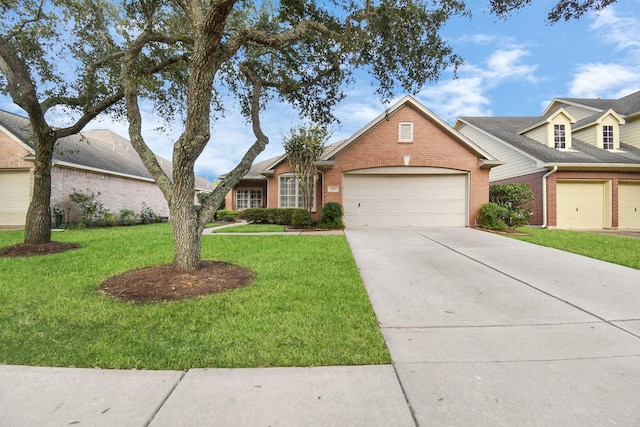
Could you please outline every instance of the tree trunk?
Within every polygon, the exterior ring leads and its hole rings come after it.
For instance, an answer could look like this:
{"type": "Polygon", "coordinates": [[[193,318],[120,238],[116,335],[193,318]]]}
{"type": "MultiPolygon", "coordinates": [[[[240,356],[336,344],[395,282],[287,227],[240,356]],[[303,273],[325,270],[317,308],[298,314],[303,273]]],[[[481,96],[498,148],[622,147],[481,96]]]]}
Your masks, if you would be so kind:
{"type": "Polygon", "coordinates": [[[201,259],[201,234],[199,230],[198,216],[194,206],[195,184],[195,176],[192,162],[186,162],[174,155],[174,171],[180,171],[174,174],[174,184],[170,207],[170,219],[172,224],[174,237],[174,268],[181,271],[194,271],[200,267],[201,259]]]}
{"type": "Polygon", "coordinates": [[[27,213],[25,225],[24,243],[37,244],[51,243],[51,212],[50,208],[51,192],[51,164],[55,142],[55,135],[38,136],[34,131],[34,136],[36,139],[35,164],[33,190],[32,198],[27,213]]]}

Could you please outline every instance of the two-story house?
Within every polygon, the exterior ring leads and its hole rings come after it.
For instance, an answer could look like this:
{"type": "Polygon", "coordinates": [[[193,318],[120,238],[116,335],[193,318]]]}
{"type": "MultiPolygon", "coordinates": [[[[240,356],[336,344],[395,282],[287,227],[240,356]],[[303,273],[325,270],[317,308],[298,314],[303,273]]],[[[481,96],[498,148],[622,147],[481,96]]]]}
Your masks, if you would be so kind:
{"type": "Polygon", "coordinates": [[[640,229],[640,91],[618,99],[586,99],[564,98],[554,99],[540,117],[459,117],[454,127],[505,164],[490,169],[490,184],[526,182],[532,186],[535,195],[533,216],[529,224],[561,228],[584,229],[640,229]]]}

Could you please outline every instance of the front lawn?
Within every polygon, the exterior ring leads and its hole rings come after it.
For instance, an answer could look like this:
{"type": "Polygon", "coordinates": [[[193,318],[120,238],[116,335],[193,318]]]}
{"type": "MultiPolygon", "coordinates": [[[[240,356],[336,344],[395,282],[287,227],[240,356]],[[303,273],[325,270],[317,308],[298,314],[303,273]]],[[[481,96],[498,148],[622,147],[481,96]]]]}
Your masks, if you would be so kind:
{"type": "MultiPolygon", "coordinates": [[[[194,367],[244,367],[343,365],[390,363],[390,358],[347,243],[344,236],[202,236],[202,259],[225,261],[251,269],[257,278],[249,287],[190,300],[142,305],[111,300],[97,291],[98,284],[107,277],[138,268],[172,262],[172,233],[168,223],[144,226],[108,228],[54,233],[53,240],[81,243],[80,249],[53,255],[24,258],[0,258],[0,364],[152,369],[186,369],[194,367]]],[[[22,241],[22,231],[0,232],[0,248],[22,241]]]]}
{"type": "Polygon", "coordinates": [[[550,247],[633,268],[640,269],[640,239],[603,234],[563,230],[532,228],[522,228],[518,230],[531,235],[525,236],[506,234],[510,237],[532,243],[550,247]]]}

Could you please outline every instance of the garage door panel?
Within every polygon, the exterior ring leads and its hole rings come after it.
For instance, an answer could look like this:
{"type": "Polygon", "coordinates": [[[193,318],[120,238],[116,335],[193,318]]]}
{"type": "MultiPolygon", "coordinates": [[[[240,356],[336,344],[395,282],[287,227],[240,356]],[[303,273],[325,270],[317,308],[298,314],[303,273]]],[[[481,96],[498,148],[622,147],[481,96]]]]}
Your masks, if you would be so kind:
{"type": "Polygon", "coordinates": [[[412,175],[408,176],[396,175],[345,175],[343,183],[344,191],[345,222],[347,226],[414,227],[436,226],[441,227],[461,227],[467,225],[467,202],[466,175],[412,175]]]}
{"type": "Polygon", "coordinates": [[[26,214],[30,200],[29,197],[30,192],[29,183],[29,171],[0,171],[0,225],[7,226],[24,226],[25,222],[26,214]]]}
{"type": "Polygon", "coordinates": [[[640,182],[638,183],[620,183],[618,187],[618,218],[619,220],[618,227],[625,229],[640,229],[640,182]]]}
{"type": "Polygon", "coordinates": [[[558,182],[557,187],[557,228],[563,228],[586,229],[601,229],[604,225],[604,204],[605,184],[602,182],[558,182]]]}

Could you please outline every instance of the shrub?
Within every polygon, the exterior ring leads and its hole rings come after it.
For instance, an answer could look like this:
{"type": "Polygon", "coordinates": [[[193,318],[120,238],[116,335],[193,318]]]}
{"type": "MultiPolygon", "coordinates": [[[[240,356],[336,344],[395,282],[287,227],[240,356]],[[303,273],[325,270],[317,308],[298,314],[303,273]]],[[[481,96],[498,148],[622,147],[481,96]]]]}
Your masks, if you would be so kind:
{"type": "Polygon", "coordinates": [[[116,215],[107,209],[102,209],[98,214],[96,218],[97,223],[104,226],[112,226],[116,224],[117,224],[117,219],[116,215]]]}
{"type": "Polygon", "coordinates": [[[86,193],[81,190],[77,190],[73,187],[73,192],[69,196],[70,200],[79,206],[81,213],[81,219],[78,225],[79,228],[87,228],[91,226],[91,222],[97,219],[97,218],[104,210],[103,204],[98,199],[101,193],[95,193],[87,189],[86,193]]]}
{"type": "Polygon", "coordinates": [[[480,206],[479,215],[483,227],[493,230],[499,230],[501,231],[506,230],[509,228],[505,222],[502,218],[508,211],[507,209],[494,203],[487,203],[480,206]]]}
{"type": "Polygon", "coordinates": [[[260,223],[267,223],[269,218],[269,211],[272,209],[260,208],[250,208],[242,211],[242,218],[249,222],[260,223]]]}
{"type": "Polygon", "coordinates": [[[283,225],[293,225],[293,216],[295,212],[302,210],[307,212],[309,212],[303,209],[293,208],[253,208],[249,209],[243,210],[241,214],[242,218],[249,222],[274,224],[283,225]]]}
{"type": "Polygon", "coordinates": [[[291,216],[291,226],[299,228],[306,228],[311,226],[313,222],[312,216],[311,212],[305,209],[296,209],[291,216]]]}
{"type": "Polygon", "coordinates": [[[137,223],[136,215],[134,211],[129,209],[121,209],[120,212],[120,221],[125,225],[133,225],[137,223]]]}
{"type": "Polygon", "coordinates": [[[216,220],[221,221],[231,222],[236,220],[239,216],[240,212],[239,211],[231,210],[218,210],[216,213],[216,220]]]}
{"type": "Polygon", "coordinates": [[[142,223],[145,224],[155,223],[160,221],[160,219],[158,215],[153,211],[153,209],[144,202],[143,202],[141,206],[141,211],[139,215],[142,223]]]}
{"type": "Polygon", "coordinates": [[[341,229],[345,227],[342,220],[343,214],[343,207],[339,203],[335,202],[327,202],[322,208],[320,226],[333,229],[341,229]]]}
{"type": "Polygon", "coordinates": [[[489,198],[490,202],[502,207],[506,210],[500,214],[501,219],[511,228],[527,224],[529,219],[533,213],[532,211],[533,191],[528,183],[516,183],[512,184],[499,184],[491,186],[489,198]]]}

